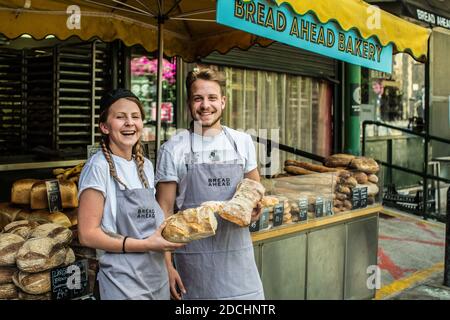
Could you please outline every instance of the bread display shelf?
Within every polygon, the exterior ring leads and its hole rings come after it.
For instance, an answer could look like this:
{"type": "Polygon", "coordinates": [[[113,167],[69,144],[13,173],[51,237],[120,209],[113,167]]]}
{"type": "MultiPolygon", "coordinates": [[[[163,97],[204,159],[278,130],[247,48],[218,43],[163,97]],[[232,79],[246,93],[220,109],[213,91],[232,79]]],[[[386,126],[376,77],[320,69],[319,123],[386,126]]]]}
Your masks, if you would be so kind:
{"type": "Polygon", "coordinates": [[[374,205],[363,209],[358,209],[337,214],[333,216],[328,216],[309,220],[304,222],[300,222],[292,224],[286,224],[270,229],[252,233],[252,239],[254,243],[261,241],[307,230],[312,230],[353,219],[366,216],[377,214],[383,210],[382,205],[374,205]]]}

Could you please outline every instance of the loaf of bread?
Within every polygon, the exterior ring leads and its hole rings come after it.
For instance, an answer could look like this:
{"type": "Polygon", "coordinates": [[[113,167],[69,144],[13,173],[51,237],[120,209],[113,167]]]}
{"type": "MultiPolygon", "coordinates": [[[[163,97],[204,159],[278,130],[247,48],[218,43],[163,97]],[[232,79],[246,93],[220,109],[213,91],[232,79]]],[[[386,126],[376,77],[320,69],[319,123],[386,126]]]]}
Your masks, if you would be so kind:
{"type": "Polygon", "coordinates": [[[64,266],[67,266],[75,262],[76,259],[74,251],[70,248],[66,248],[66,254],[64,264],[64,266]]]}
{"type": "Polygon", "coordinates": [[[258,203],[264,195],[265,189],[261,183],[251,179],[245,178],[240,182],[232,199],[225,203],[222,211],[218,213],[222,218],[243,227],[250,225],[252,212],[256,208],[258,203]]]}
{"type": "Polygon", "coordinates": [[[5,284],[0,284],[0,299],[17,299],[18,297],[18,291],[16,286],[12,283],[9,283],[5,284]]]}
{"type": "Polygon", "coordinates": [[[20,208],[16,208],[14,207],[9,203],[0,203],[0,231],[1,229],[2,231],[5,226],[13,221],[15,221],[17,216],[21,210],[20,208]]]}
{"type": "Polygon", "coordinates": [[[0,284],[12,283],[13,281],[12,279],[13,275],[17,270],[18,269],[14,266],[9,266],[11,267],[5,266],[4,267],[0,267],[0,284]]]}
{"type": "Polygon", "coordinates": [[[21,271],[19,271],[14,274],[13,279],[14,284],[24,292],[30,294],[38,295],[46,293],[51,291],[51,280],[50,271],[46,271],[34,273],[30,273],[21,271]]]}
{"type": "MultiPolygon", "coordinates": [[[[74,182],[65,180],[59,181],[59,185],[61,196],[62,208],[74,208],[78,207],[77,187],[74,182]]],[[[31,191],[31,199],[30,203],[32,209],[48,209],[48,202],[47,191],[45,181],[40,181],[32,185],[31,191]]]]}
{"type": "Polygon", "coordinates": [[[18,251],[16,257],[16,263],[18,268],[22,271],[33,273],[45,271],[61,265],[65,261],[67,250],[63,245],[54,239],[47,237],[36,238],[28,239],[18,251]]]}
{"type": "Polygon", "coordinates": [[[47,210],[36,210],[30,213],[29,213],[26,219],[30,221],[34,221],[40,224],[51,223],[55,223],[65,227],[68,228],[72,226],[72,224],[68,216],[62,212],[58,212],[58,211],[52,213],[47,210]]]}
{"type": "Polygon", "coordinates": [[[13,266],[16,262],[16,255],[21,247],[22,247],[25,241],[23,238],[18,235],[14,234],[6,233],[2,233],[4,234],[0,234],[0,266],[13,266]]]}
{"type": "Polygon", "coordinates": [[[363,172],[355,172],[353,175],[353,176],[356,180],[358,184],[364,184],[368,182],[368,175],[363,172]]]}
{"type": "Polygon", "coordinates": [[[214,212],[215,213],[219,213],[223,210],[224,202],[222,201],[208,201],[201,204],[201,207],[210,207],[214,212]]]}
{"type": "Polygon", "coordinates": [[[326,166],[314,164],[306,162],[294,160],[286,160],[285,162],[285,166],[296,166],[308,170],[321,173],[328,172],[335,172],[338,171],[334,168],[324,167],[326,166]]]}
{"type": "Polygon", "coordinates": [[[78,223],[77,216],[78,218],[78,208],[70,210],[64,212],[67,217],[68,217],[71,224],[71,226],[76,226],[78,223]]]}
{"type": "Polygon", "coordinates": [[[365,157],[357,157],[351,160],[350,167],[366,173],[373,174],[378,172],[379,170],[379,166],[377,162],[373,159],[365,157]]]}
{"type": "Polygon", "coordinates": [[[285,166],[284,169],[287,172],[291,174],[298,175],[305,175],[317,173],[315,172],[310,170],[295,166],[285,166]]]}
{"type": "Polygon", "coordinates": [[[354,155],[346,154],[335,154],[325,158],[324,165],[328,167],[335,167],[333,168],[340,167],[348,167],[350,163],[355,157],[354,155]]]}
{"type": "Polygon", "coordinates": [[[53,239],[63,245],[67,245],[71,242],[72,238],[72,231],[67,228],[55,223],[47,223],[39,226],[35,228],[32,232],[29,237],[32,238],[48,237],[53,239]]]}
{"type": "Polygon", "coordinates": [[[30,203],[30,195],[31,189],[33,185],[34,184],[40,180],[34,179],[22,179],[14,182],[11,189],[11,202],[15,204],[25,205],[29,205],[30,203]]]}
{"type": "Polygon", "coordinates": [[[166,224],[162,232],[162,236],[167,240],[171,242],[184,243],[205,238],[214,235],[217,228],[217,221],[214,214],[214,210],[208,206],[188,209],[179,212],[167,218],[165,222],[166,224]]]}
{"type": "Polygon", "coordinates": [[[30,219],[30,214],[31,216],[32,212],[31,210],[22,208],[17,214],[15,220],[16,221],[23,220],[25,220],[34,221],[30,219]]]}
{"type": "Polygon", "coordinates": [[[279,199],[277,197],[273,196],[264,196],[261,200],[260,202],[260,206],[263,207],[272,207],[277,204],[279,203],[279,199]]]}
{"type": "Polygon", "coordinates": [[[370,174],[368,177],[368,181],[373,183],[377,184],[379,180],[378,177],[374,174],[370,174]]]}
{"type": "Polygon", "coordinates": [[[19,221],[14,221],[10,223],[4,227],[4,232],[6,233],[10,233],[18,235],[25,239],[27,239],[34,228],[38,226],[39,225],[35,222],[30,221],[26,220],[17,220],[19,221]]]}

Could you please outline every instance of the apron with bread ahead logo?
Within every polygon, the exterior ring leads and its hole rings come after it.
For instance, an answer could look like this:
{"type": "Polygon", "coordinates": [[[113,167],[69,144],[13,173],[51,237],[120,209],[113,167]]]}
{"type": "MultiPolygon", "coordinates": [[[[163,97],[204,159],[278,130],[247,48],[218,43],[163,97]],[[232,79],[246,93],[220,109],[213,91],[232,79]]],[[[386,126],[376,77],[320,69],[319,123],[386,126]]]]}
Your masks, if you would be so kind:
{"type": "MultiPolygon", "coordinates": [[[[175,266],[179,273],[187,292],[182,299],[264,299],[264,295],[262,285],[256,265],[254,257],[253,245],[248,228],[239,226],[216,215],[218,222],[217,232],[215,236],[193,241],[175,252],[175,266]]],[[[226,201],[232,198],[239,182],[244,178],[243,159],[239,154],[235,142],[225,128],[223,128],[225,134],[237,154],[238,160],[218,163],[187,163],[187,176],[187,185],[185,197],[181,210],[196,207],[207,201],[226,201]]],[[[191,134],[191,154],[190,159],[194,159],[192,147],[192,132],[191,134]]]]}
{"type": "MultiPolygon", "coordinates": [[[[158,300],[170,298],[167,270],[165,265],[163,253],[153,251],[140,253],[116,253],[106,252],[99,260],[100,269],[98,276],[101,300],[122,300],[126,299],[139,300],[158,300]]],[[[147,182],[150,188],[130,189],[121,190],[116,181],[117,214],[116,218],[117,234],[137,239],[144,239],[152,235],[164,220],[164,214],[154,196],[154,191],[147,182]]]]}

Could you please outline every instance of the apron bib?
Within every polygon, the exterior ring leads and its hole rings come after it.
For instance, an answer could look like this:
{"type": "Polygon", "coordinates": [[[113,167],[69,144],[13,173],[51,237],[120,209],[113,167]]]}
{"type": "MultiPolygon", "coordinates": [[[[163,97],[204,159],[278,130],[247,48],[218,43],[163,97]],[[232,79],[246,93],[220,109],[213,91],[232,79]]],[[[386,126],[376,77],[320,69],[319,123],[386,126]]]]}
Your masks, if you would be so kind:
{"type": "MultiPolygon", "coordinates": [[[[216,235],[208,238],[193,241],[175,252],[174,257],[175,264],[188,294],[183,295],[183,299],[264,299],[263,289],[254,258],[254,252],[249,229],[241,227],[217,216],[218,224],[216,235]]],[[[226,201],[231,199],[239,182],[244,178],[243,162],[237,150],[236,144],[225,128],[223,128],[225,134],[232,145],[238,157],[237,160],[212,164],[191,162],[186,164],[187,170],[187,185],[185,197],[181,210],[200,206],[202,202],[211,201],[226,201]]],[[[194,159],[191,140],[191,155],[188,159],[194,159]]]]}
{"type": "MultiPolygon", "coordinates": [[[[106,252],[99,260],[100,269],[98,276],[101,300],[155,300],[170,299],[167,271],[164,260],[164,254],[157,252],[129,253],[116,253],[106,252]]],[[[153,188],[129,189],[121,190],[116,181],[117,214],[116,218],[117,234],[138,239],[144,239],[152,235],[164,220],[164,214],[154,196],[153,188]]]]}

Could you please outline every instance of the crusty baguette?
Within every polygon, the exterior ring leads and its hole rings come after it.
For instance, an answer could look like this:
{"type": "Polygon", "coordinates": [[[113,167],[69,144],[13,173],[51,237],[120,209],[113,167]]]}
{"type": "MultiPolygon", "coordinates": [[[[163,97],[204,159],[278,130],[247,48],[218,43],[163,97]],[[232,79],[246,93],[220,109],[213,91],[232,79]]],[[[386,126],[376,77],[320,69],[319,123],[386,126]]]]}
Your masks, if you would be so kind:
{"type": "Polygon", "coordinates": [[[285,166],[295,166],[303,168],[307,170],[313,171],[321,173],[328,172],[335,172],[338,170],[334,168],[329,168],[322,165],[319,165],[301,161],[293,160],[286,160],[285,162],[285,166]]]}
{"type": "Polygon", "coordinates": [[[285,166],[284,169],[287,172],[292,174],[301,175],[305,175],[312,174],[316,173],[316,172],[302,168],[295,166],[285,166]]]}

